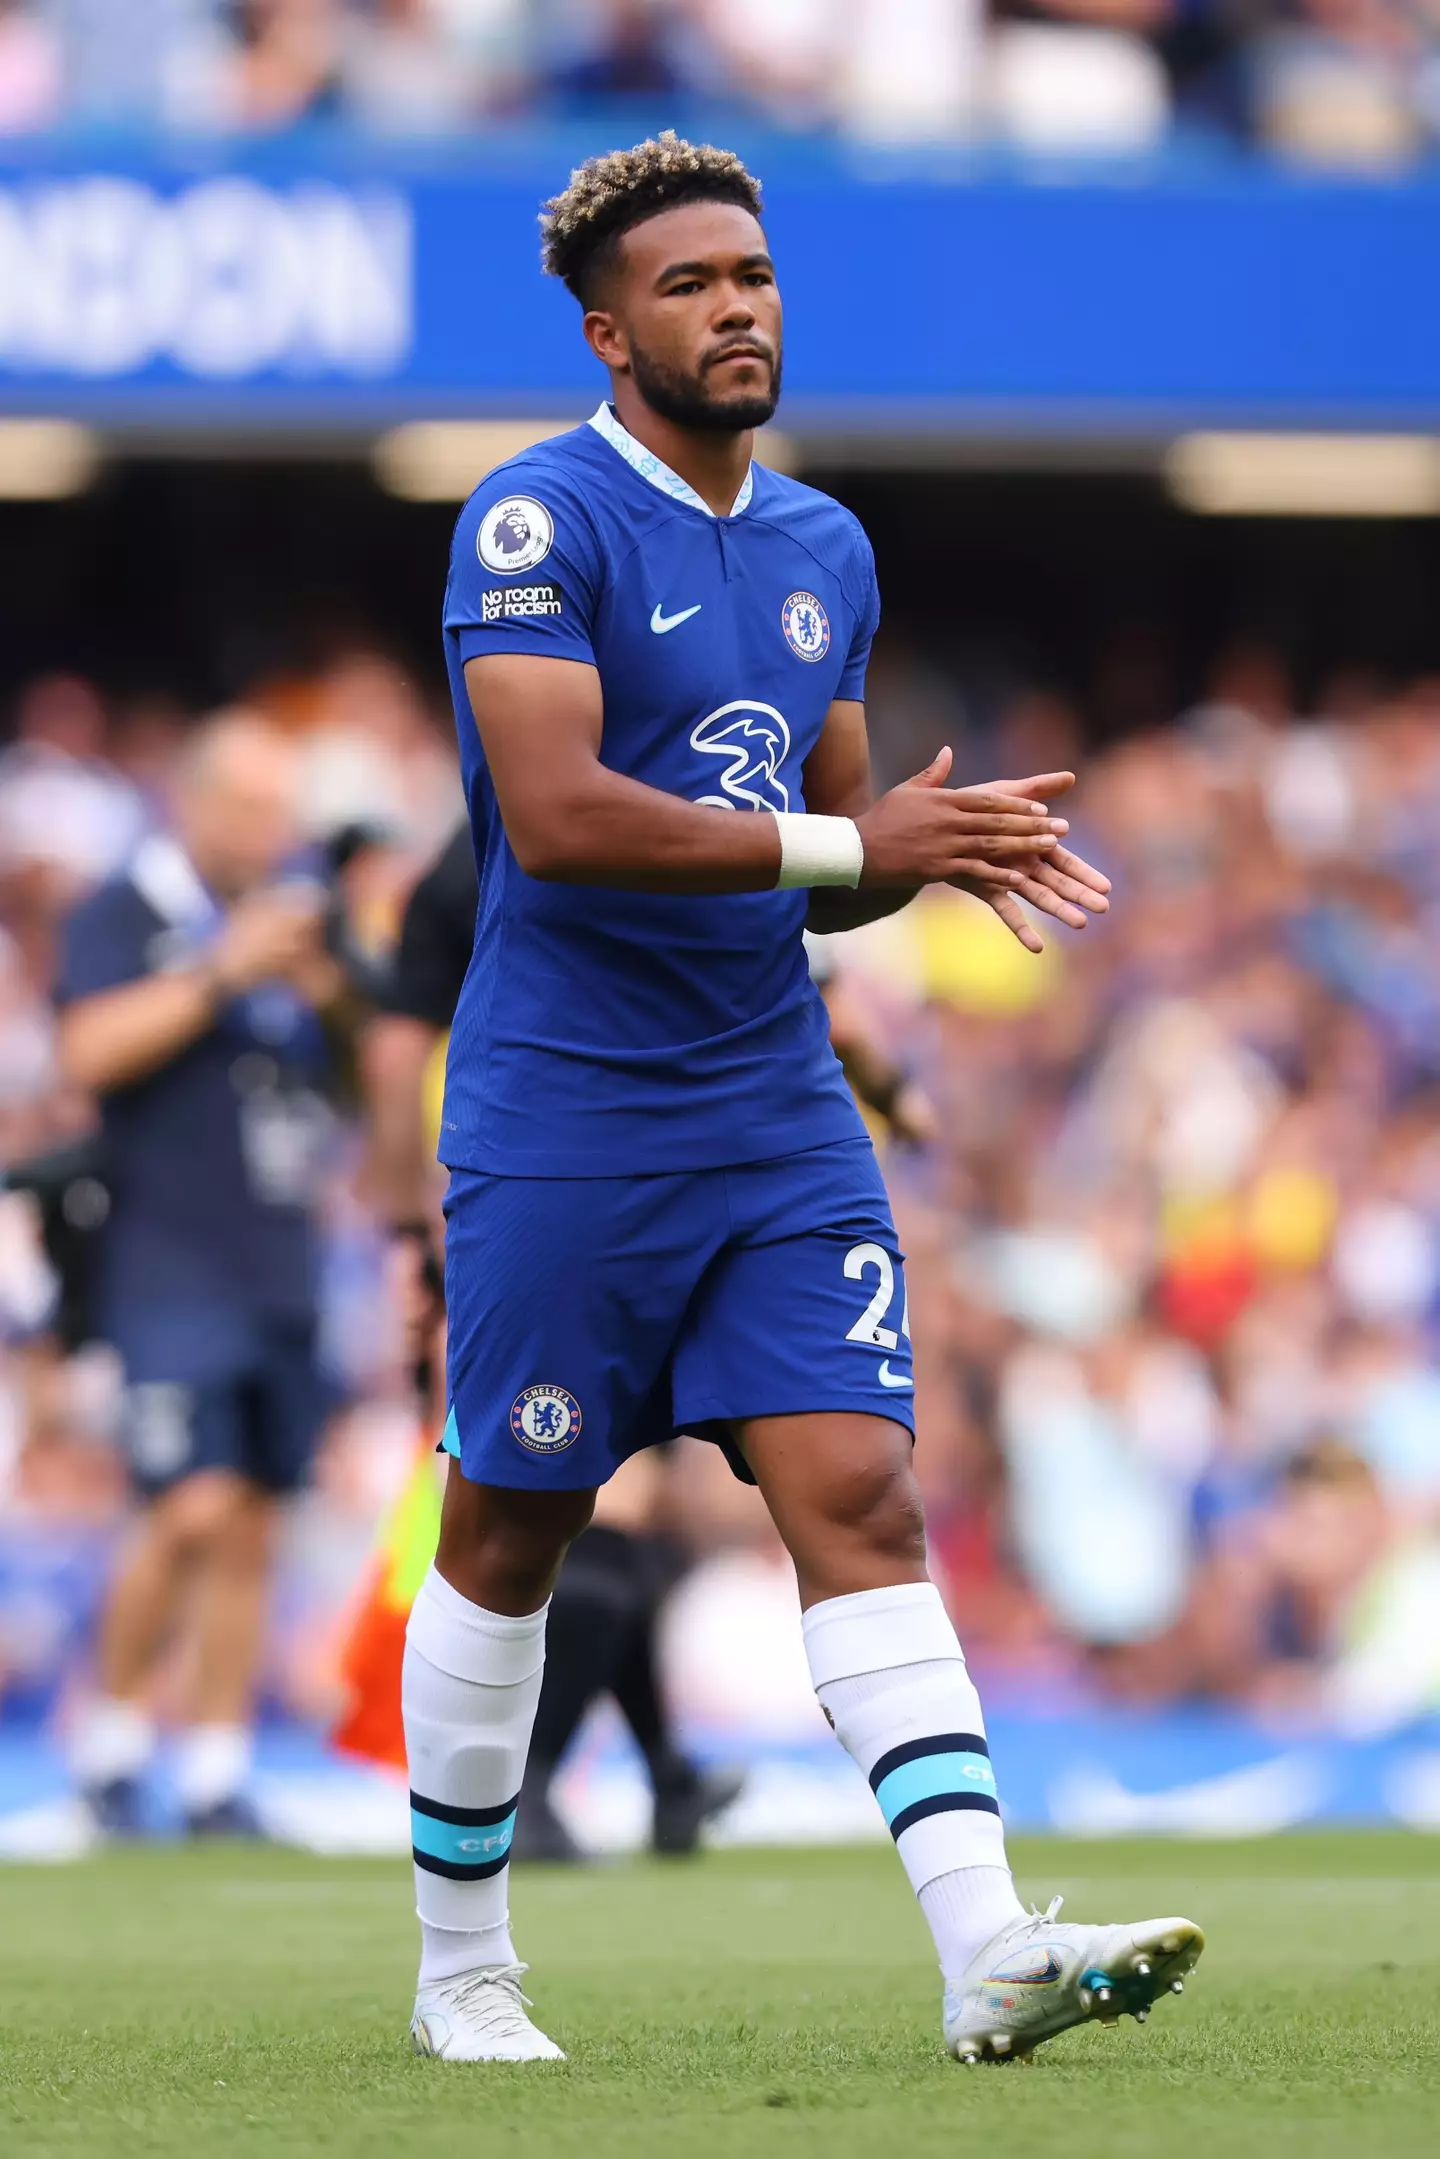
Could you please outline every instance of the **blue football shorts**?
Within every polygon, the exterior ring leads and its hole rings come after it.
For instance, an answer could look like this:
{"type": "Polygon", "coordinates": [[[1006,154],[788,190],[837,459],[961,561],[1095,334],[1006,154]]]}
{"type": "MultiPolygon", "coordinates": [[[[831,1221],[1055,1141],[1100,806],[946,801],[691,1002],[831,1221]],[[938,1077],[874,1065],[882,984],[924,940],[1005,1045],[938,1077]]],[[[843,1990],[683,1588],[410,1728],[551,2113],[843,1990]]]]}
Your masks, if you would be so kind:
{"type": "Polygon", "coordinates": [[[903,1263],[885,1190],[869,1139],[856,1139],[769,1161],[712,1171],[610,1178],[542,1179],[454,1170],[446,1200],[450,1411],[443,1443],[472,1481],[516,1489],[583,1489],[603,1484],[626,1457],[647,1446],[690,1432],[721,1443],[738,1475],[752,1482],[731,1438],[735,1422],[762,1416],[838,1411],[869,1412],[913,1429],[913,1378],[903,1263]]]}
{"type": "Polygon", "coordinates": [[[139,1493],[152,1498],[192,1474],[213,1469],[232,1471],[275,1495],[296,1491],[305,1483],[324,1425],[340,1400],[337,1387],[319,1366],[314,1319],[302,1316],[250,1315],[208,1307],[188,1312],[168,1309],[162,1314],[136,1315],[112,1331],[125,1368],[121,1439],[139,1493]]]}

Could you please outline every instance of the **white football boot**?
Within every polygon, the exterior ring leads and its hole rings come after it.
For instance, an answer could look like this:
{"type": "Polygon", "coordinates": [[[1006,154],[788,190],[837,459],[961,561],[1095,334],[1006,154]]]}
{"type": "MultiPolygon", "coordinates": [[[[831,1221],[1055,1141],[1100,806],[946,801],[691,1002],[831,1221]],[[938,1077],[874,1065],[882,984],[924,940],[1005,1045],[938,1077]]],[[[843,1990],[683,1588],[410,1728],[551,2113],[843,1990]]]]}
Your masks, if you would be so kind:
{"type": "Polygon", "coordinates": [[[410,2029],[415,2052],[451,2061],[564,2061],[563,2051],[530,2021],[520,1983],[529,1966],[515,1964],[482,1967],[449,1980],[425,1982],[418,1990],[410,2029]]]}
{"type": "Polygon", "coordinates": [[[944,2036],[948,2051],[966,2065],[1027,2058],[1038,2044],[1090,2019],[1113,2027],[1124,2013],[1143,2023],[1159,1995],[1183,1992],[1183,1979],[1194,1967],[1204,1947],[1203,1930],[1187,1919],[1172,1917],[1125,1925],[1058,1924],[1059,1897],[1043,1912],[1007,1926],[971,1960],[958,1986],[945,1987],[944,2036]]]}

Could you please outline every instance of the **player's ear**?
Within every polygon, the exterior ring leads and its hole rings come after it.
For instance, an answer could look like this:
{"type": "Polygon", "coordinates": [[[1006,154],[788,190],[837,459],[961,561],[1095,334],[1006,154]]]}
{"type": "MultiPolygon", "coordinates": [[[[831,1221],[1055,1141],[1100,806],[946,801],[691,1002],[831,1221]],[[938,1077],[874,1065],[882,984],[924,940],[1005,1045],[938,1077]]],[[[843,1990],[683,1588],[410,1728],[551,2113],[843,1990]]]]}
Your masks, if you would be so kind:
{"type": "Polygon", "coordinates": [[[607,310],[593,308],[584,315],[582,327],[588,344],[602,364],[613,370],[626,371],[629,365],[628,340],[616,317],[607,310]]]}

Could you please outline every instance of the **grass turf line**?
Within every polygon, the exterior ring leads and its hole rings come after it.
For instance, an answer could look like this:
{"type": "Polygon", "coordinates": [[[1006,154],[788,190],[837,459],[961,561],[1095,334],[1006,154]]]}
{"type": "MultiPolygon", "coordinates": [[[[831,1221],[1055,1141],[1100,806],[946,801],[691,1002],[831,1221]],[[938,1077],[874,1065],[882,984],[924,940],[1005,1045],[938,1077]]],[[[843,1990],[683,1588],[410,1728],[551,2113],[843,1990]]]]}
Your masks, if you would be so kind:
{"type": "Polygon", "coordinates": [[[342,2153],[357,2159],[470,2159],[497,2151],[553,2159],[925,2159],[985,2148],[1012,2159],[1162,2159],[1191,2145],[1214,2159],[1351,2159],[1359,2141],[1378,2159],[1434,2158],[1440,2139],[1440,1843],[1402,1835],[1313,1835],[1249,1844],[1175,1845],[1014,1840],[1021,1891],[1040,1901],[1061,1890],[1073,1917],[1137,1918],[1179,1910],[1206,1926],[1211,1946],[1183,2000],[1162,2002],[1148,2026],[1072,2032],[1043,2050],[1036,2067],[963,2071],[943,2057],[929,1940],[890,1850],[729,1853],[688,1866],[636,1862],[586,1873],[517,1869],[512,1902],[541,2022],[570,2052],[563,2067],[455,2069],[409,2056],[405,2039],[415,1951],[407,1869],[232,1847],[113,1853],[66,1869],[0,1869],[0,2151],[20,2159],[342,2153]]]}

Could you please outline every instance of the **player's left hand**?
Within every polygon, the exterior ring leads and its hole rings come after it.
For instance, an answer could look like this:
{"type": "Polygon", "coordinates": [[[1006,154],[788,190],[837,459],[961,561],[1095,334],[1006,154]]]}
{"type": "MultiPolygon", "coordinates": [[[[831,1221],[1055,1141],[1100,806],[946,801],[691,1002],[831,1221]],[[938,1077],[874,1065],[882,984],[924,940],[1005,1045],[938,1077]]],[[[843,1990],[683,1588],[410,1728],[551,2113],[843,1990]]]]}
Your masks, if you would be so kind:
{"type": "MultiPolygon", "coordinates": [[[[1019,876],[1016,882],[1003,888],[978,879],[953,879],[958,889],[968,891],[991,907],[1026,949],[1034,954],[1044,950],[1044,942],[1022,906],[1020,900],[1077,931],[1086,928],[1089,916],[1108,912],[1111,883],[1105,875],[1073,852],[1057,844],[1049,853],[1013,860],[1007,867],[1019,876]]],[[[993,784],[1007,795],[1041,799],[1054,790],[1054,774],[993,784]]]]}

